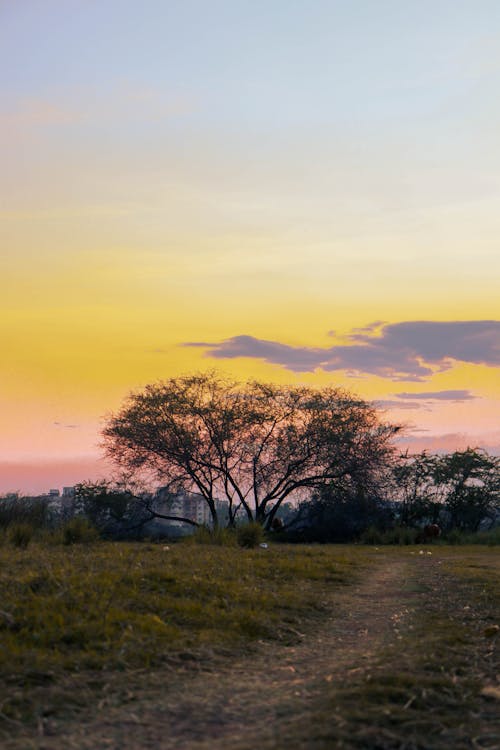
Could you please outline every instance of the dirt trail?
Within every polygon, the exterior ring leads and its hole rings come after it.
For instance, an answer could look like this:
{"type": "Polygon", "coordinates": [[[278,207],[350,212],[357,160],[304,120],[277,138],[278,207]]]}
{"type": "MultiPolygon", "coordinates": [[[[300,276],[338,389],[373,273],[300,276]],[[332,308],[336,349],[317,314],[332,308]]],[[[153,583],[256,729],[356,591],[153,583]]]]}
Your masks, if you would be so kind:
{"type": "Polygon", "coordinates": [[[410,582],[417,564],[420,570],[428,569],[431,561],[409,559],[376,561],[361,584],[334,595],[331,618],[294,646],[286,647],[263,643],[257,653],[228,663],[207,664],[202,671],[187,670],[182,676],[165,671],[160,678],[157,672],[147,694],[142,693],[124,706],[102,705],[90,720],[61,728],[46,726],[44,736],[28,747],[50,750],[77,748],[81,750],[121,749],[132,750],[197,750],[256,747],[264,737],[279,736],[279,726],[299,714],[307,720],[308,708],[325,688],[325,683],[341,684],[352,675],[368,671],[378,650],[397,641],[400,625],[411,616],[415,596],[410,582]]]}

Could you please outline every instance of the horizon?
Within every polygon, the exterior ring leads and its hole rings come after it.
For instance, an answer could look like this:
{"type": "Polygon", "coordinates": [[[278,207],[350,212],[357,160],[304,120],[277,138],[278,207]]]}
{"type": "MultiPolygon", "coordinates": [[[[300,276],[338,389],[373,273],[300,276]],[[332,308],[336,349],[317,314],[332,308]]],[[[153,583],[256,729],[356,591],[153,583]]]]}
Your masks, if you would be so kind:
{"type": "Polygon", "coordinates": [[[0,6],[0,149],[3,167],[0,179],[1,306],[2,360],[0,367],[0,492],[27,491],[70,484],[110,474],[98,448],[105,415],[119,408],[126,395],[154,381],[216,367],[241,380],[342,387],[379,406],[388,420],[409,424],[405,440],[410,450],[451,451],[475,446],[500,456],[499,176],[500,5],[492,0],[462,1],[353,3],[220,0],[208,8],[202,0],[126,2],[67,3],[62,0],[34,0],[0,6]]]}

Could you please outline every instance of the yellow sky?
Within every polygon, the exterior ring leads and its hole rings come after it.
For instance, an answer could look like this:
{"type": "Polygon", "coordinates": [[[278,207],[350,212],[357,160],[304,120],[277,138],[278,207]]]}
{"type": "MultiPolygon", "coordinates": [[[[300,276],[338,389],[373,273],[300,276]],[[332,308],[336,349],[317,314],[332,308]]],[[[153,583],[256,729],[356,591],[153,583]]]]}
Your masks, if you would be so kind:
{"type": "Polygon", "coordinates": [[[499,429],[498,327],[486,323],[464,347],[442,335],[442,361],[420,331],[412,346],[413,367],[433,361],[433,372],[420,380],[396,380],[395,361],[409,355],[395,325],[422,322],[499,321],[500,151],[499,141],[500,15],[498,4],[483,0],[468,9],[446,0],[433,10],[433,25],[418,3],[365,4],[362,23],[348,3],[242,5],[223,1],[208,13],[204,3],[147,3],[140,11],[142,35],[137,37],[138,7],[131,2],[70,5],[58,1],[0,8],[0,79],[5,93],[0,108],[0,265],[1,407],[0,461],[51,460],[96,454],[102,415],[118,406],[127,392],[155,379],[215,366],[236,376],[345,386],[366,398],[397,402],[397,393],[440,393],[426,403],[405,403],[387,413],[433,435],[464,434],[490,445],[499,429]],[[349,334],[378,320],[386,324],[388,371],[368,365],[350,376],[342,369],[323,369],[314,358],[338,343],[355,344],[349,334]],[[252,337],[246,357],[208,356],[241,336],[252,337]],[[302,369],[284,366],[299,354],[316,362],[302,369]],[[261,344],[271,349],[267,362],[255,353],[261,344]],[[182,346],[187,342],[207,342],[213,349],[182,346]],[[452,391],[467,391],[466,399],[452,401],[452,391]]]}

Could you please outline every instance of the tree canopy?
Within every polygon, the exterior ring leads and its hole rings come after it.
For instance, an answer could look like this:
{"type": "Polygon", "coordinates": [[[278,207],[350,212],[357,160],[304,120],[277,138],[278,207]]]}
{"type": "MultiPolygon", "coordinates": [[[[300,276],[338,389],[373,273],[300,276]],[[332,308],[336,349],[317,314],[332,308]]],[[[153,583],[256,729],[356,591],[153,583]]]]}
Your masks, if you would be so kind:
{"type": "Polygon", "coordinates": [[[229,505],[229,523],[233,525],[238,512],[269,527],[282,501],[341,478],[351,479],[361,484],[388,461],[393,452],[392,439],[399,427],[382,422],[373,406],[343,390],[331,387],[318,389],[302,386],[282,386],[254,381],[241,384],[212,372],[176,378],[148,385],[143,391],[131,394],[120,411],[110,416],[103,432],[107,454],[120,468],[138,475],[144,474],[169,486],[173,491],[182,490],[199,492],[209,505],[214,525],[218,524],[217,499],[226,499],[229,505]]]}
{"type": "Polygon", "coordinates": [[[500,507],[500,458],[488,455],[484,450],[469,447],[465,450],[442,455],[435,455],[424,452],[419,454],[405,454],[394,464],[395,494],[401,505],[400,520],[405,525],[413,525],[424,520],[439,523],[446,528],[454,528],[465,531],[477,531],[483,522],[495,523],[500,507]]]}

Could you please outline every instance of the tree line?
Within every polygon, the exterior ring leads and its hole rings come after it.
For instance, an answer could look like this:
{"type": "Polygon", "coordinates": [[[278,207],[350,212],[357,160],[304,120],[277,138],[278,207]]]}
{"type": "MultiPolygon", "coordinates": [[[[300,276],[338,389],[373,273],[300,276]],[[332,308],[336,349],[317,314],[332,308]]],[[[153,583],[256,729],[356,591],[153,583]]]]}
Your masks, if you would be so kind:
{"type": "Polygon", "coordinates": [[[196,525],[192,518],[182,518],[159,507],[148,488],[160,484],[173,498],[178,492],[196,493],[208,507],[211,527],[254,521],[269,530],[282,524],[314,538],[313,530],[330,540],[355,539],[369,524],[384,526],[396,523],[409,527],[431,522],[446,527],[476,532],[483,524],[494,524],[499,514],[500,459],[473,448],[444,455],[399,453],[394,439],[403,427],[384,420],[374,406],[342,389],[330,387],[283,386],[255,381],[242,384],[212,372],[175,378],[152,384],[128,397],[119,411],[109,417],[103,431],[104,452],[116,465],[118,479],[112,482],[82,483],[76,487],[75,508],[108,536],[139,534],[148,521],[160,518],[196,525]],[[221,518],[221,499],[226,510],[221,518]]]}

